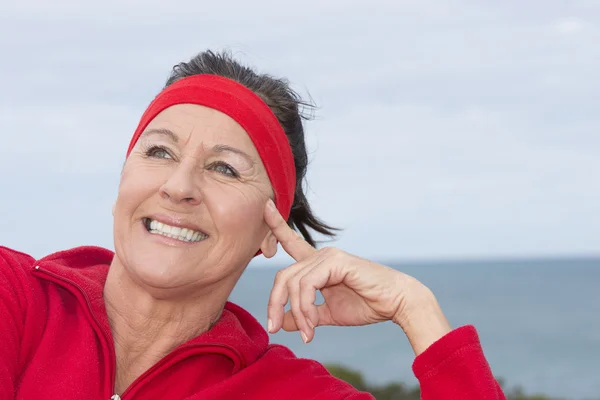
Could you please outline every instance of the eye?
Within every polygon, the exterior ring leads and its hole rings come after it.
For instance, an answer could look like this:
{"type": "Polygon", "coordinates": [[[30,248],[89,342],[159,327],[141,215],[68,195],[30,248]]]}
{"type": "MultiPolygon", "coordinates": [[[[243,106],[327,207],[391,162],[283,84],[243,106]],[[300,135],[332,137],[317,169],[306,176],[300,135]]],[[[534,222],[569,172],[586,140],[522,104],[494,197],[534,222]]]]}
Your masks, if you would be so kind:
{"type": "Polygon", "coordinates": [[[221,174],[232,177],[236,178],[240,176],[239,175],[235,169],[228,164],[224,162],[219,161],[214,163],[209,166],[209,168],[221,174]]]}
{"type": "Polygon", "coordinates": [[[173,159],[168,151],[168,150],[161,146],[152,146],[146,150],[145,153],[146,156],[151,158],[168,159],[173,159]]]}

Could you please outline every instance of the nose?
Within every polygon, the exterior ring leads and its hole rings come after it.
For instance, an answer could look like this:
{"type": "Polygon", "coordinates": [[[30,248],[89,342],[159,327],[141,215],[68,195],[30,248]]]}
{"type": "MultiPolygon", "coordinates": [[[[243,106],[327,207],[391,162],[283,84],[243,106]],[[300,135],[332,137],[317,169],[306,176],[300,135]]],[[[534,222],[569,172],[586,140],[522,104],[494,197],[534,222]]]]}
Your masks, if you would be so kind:
{"type": "Polygon", "coordinates": [[[165,183],[159,188],[159,193],[162,198],[177,204],[186,203],[192,205],[197,205],[201,203],[201,192],[197,182],[196,176],[197,172],[194,164],[190,163],[180,162],[172,172],[165,183]]]}

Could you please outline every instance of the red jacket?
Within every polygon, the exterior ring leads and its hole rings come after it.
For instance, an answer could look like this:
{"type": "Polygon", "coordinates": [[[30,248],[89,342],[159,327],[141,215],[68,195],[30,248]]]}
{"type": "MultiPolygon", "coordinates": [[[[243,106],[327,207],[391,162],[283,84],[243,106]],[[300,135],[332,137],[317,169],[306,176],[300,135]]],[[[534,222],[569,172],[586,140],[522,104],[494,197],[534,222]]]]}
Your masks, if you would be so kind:
{"type": "MultiPolygon", "coordinates": [[[[64,399],[69,400],[90,399],[109,400],[113,394],[115,371],[115,352],[102,294],[108,268],[114,253],[97,247],[82,247],[54,254],[37,261],[25,254],[0,247],[0,400],[64,399]]],[[[219,321],[209,331],[178,347],[139,378],[122,394],[122,400],[209,399],[287,399],[367,400],[372,397],[331,376],[324,367],[314,361],[296,358],[290,350],[282,346],[269,344],[267,332],[251,315],[236,305],[228,303],[219,321]]],[[[454,330],[434,344],[415,360],[412,368],[420,382],[423,400],[498,400],[504,397],[488,366],[474,328],[469,326],[454,330]]]]}

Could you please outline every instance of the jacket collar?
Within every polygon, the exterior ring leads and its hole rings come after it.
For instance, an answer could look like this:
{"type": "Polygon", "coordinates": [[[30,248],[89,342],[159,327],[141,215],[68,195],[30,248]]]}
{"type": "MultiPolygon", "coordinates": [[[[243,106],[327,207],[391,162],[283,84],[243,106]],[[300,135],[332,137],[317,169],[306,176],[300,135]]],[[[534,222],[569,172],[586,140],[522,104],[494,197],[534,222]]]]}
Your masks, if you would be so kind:
{"type": "MultiPolygon", "coordinates": [[[[64,287],[75,294],[79,299],[87,302],[93,316],[107,336],[112,341],[109,322],[103,297],[103,291],[110,264],[114,256],[112,251],[100,247],[90,246],[83,246],[51,254],[35,262],[36,275],[64,287]]],[[[214,345],[229,348],[241,358],[236,362],[242,368],[256,361],[267,349],[269,339],[265,330],[252,315],[242,308],[230,302],[227,302],[220,318],[210,330],[183,344],[174,350],[190,347],[214,345]]]]}

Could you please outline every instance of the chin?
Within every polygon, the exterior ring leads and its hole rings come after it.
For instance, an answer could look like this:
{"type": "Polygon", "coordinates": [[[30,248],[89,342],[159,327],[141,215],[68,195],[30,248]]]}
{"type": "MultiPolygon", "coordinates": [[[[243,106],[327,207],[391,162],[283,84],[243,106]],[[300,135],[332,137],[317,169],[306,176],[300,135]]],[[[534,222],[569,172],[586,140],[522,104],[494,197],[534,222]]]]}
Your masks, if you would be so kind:
{"type": "Polygon", "coordinates": [[[200,287],[226,280],[229,275],[232,279],[239,276],[255,253],[247,257],[231,249],[236,246],[229,245],[225,248],[214,243],[215,239],[208,235],[200,240],[189,242],[178,240],[178,238],[157,234],[148,220],[143,219],[124,235],[115,235],[116,241],[115,246],[118,250],[123,267],[132,280],[156,297],[162,297],[166,296],[165,290],[172,296],[175,292],[191,290],[197,292],[200,287]],[[208,258],[209,253],[214,256],[208,258]]]}
{"type": "Polygon", "coordinates": [[[190,282],[196,280],[190,277],[190,271],[185,271],[182,263],[178,263],[174,258],[165,258],[165,255],[157,257],[155,254],[149,253],[144,256],[136,257],[128,263],[127,270],[134,280],[144,287],[156,289],[174,289],[185,285],[186,281],[190,282]]]}

